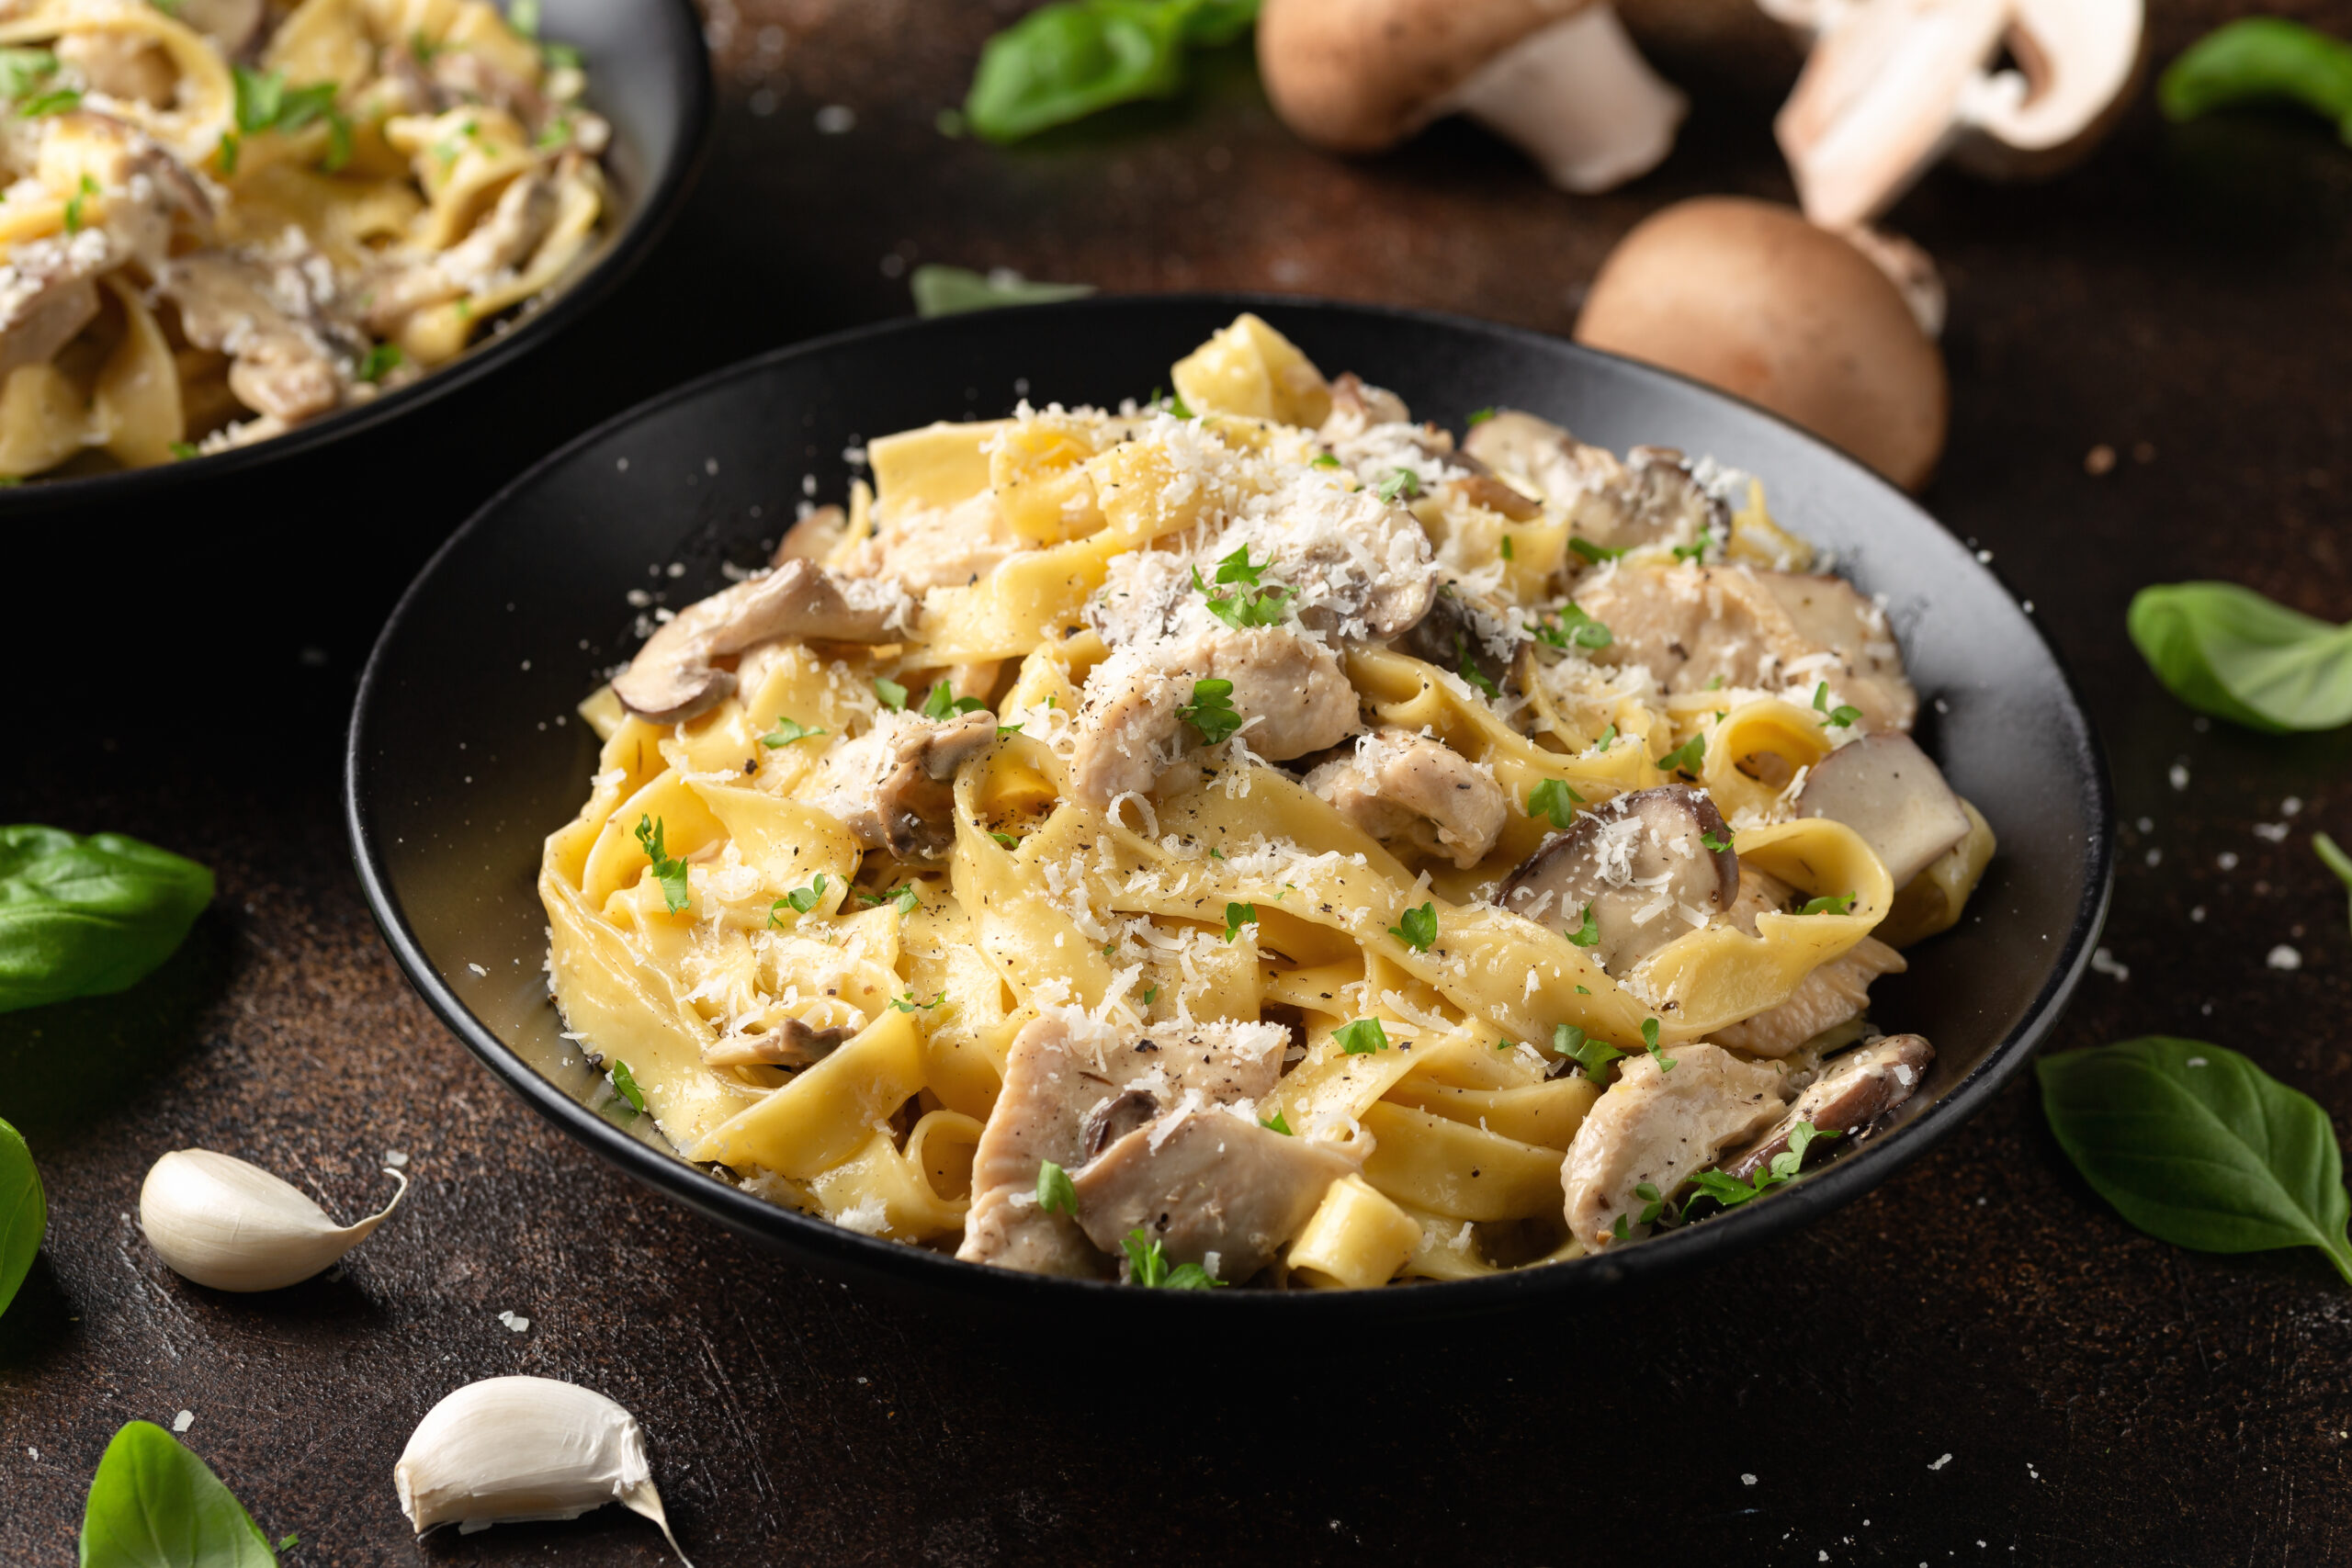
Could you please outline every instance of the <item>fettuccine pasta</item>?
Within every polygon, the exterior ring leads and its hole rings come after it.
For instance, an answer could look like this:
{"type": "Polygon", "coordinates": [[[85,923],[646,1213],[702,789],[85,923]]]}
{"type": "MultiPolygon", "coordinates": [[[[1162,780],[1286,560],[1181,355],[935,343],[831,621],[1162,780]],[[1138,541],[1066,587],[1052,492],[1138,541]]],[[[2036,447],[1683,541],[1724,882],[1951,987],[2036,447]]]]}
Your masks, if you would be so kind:
{"type": "Polygon", "coordinates": [[[833,1224],[1003,1268],[1158,1285],[1339,1288],[1473,1277],[1625,1245],[1790,1180],[1815,1143],[1861,1136],[1920,1084],[1932,1050],[1868,1023],[1869,982],[1958,916],[1994,851],[1992,832],[1906,735],[1917,705],[1883,615],[1770,518],[1755,480],[1658,447],[1614,457],[1527,413],[1480,412],[1461,442],[1350,375],[1330,380],[1262,321],[1245,315],[1174,368],[1179,399],[1112,412],[1052,408],[877,439],[849,508],[806,514],[763,570],[652,626],[638,658],[582,708],[604,743],[588,804],[546,844],[551,987],[570,1032],[685,1156],[833,1224]]]}
{"type": "Polygon", "coordinates": [[[575,52],[535,38],[536,4],[505,17],[481,0],[16,0],[0,6],[0,479],[159,464],[265,439],[426,376],[568,278],[603,214],[605,121],[579,106],[586,81],[575,52]]]}

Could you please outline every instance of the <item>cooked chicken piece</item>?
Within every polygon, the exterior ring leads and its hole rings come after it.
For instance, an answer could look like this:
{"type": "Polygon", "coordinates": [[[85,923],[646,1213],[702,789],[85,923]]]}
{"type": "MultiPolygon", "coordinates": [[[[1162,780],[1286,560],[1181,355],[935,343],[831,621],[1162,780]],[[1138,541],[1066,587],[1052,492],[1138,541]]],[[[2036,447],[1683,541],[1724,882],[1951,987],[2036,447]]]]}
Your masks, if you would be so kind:
{"type": "Polygon", "coordinates": [[[1023,1271],[1080,1277],[1104,1276],[1112,1265],[1070,1214],[1041,1209],[1035,1199],[1040,1164],[1048,1159],[1073,1173],[1085,1165],[1089,1117],[1130,1089],[1150,1097],[1154,1109],[1185,1100],[1208,1107],[1256,1100],[1274,1086],[1290,1036],[1279,1024],[1204,1023],[1184,1033],[1138,1037],[1071,1012],[1057,1012],[1035,1020],[1015,1037],[1008,1051],[1004,1081],[974,1154],[972,1201],[957,1258],[1023,1271]]]}
{"type": "Polygon", "coordinates": [[[1909,728],[1917,703],[1882,611],[1842,579],[1731,567],[1695,568],[1679,564],[1624,566],[1597,574],[1576,596],[1577,605],[1612,631],[1611,644],[1589,654],[1594,662],[1608,666],[1645,665],[1664,693],[1706,690],[1718,677],[1731,687],[1779,687],[1792,680],[1826,681],[1840,700],[1860,709],[1862,731],[1909,728]],[[1826,652],[1834,660],[1792,672],[1798,661],[1826,652]]]}
{"type": "Polygon", "coordinates": [[[1223,697],[1242,725],[1235,733],[1253,754],[1276,761],[1334,746],[1358,728],[1358,701],[1336,654],[1321,642],[1285,627],[1237,630],[1217,626],[1193,635],[1121,648],[1091,672],[1076,721],[1069,784],[1075,799],[1102,809],[1122,794],[1149,792],[1165,771],[1203,737],[1182,715],[1189,709],[1218,704],[1197,689],[1203,681],[1227,681],[1232,690],[1223,697]]]}
{"type": "Polygon", "coordinates": [[[1959,799],[1932,761],[1907,735],[1891,731],[1864,736],[1837,750],[1811,769],[1794,801],[1798,816],[1839,821],[1853,829],[1870,844],[1898,890],[1969,836],[1973,825],[1959,799]]]}
{"type": "Polygon", "coordinates": [[[1526,638],[1516,620],[1501,607],[1456,580],[1442,581],[1427,615],[1396,639],[1396,649],[1459,675],[1466,665],[1499,690],[1526,638]]]}
{"type": "Polygon", "coordinates": [[[1317,485],[1304,502],[1227,537],[1258,536],[1269,558],[1265,581],[1293,589],[1298,620],[1311,630],[1340,638],[1383,640],[1403,633],[1428,614],[1436,593],[1438,572],[1428,538],[1418,519],[1402,505],[1381,502],[1374,491],[1340,492],[1317,485]]]}
{"type": "Polygon", "coordinates": [[[655,631],[612,687],[628,708],[655,722],[680,722],[709,708],[736,689],[737,676],[712,662],[781,637],[874,644],[905,634],[917,612],[913,603],[888,584],[845,579],[805,560],[793,559],[693,604],[655,631]]]}
{"type": "Polygon", "coordinates": [[[701,1056],[706,1065],[716,1067],[752,1066],[809,1066],[840,1046],[854,1032],[839,1025],[815,1030],[797,1019],[785,1019],[778,1027],[759,1032],[731,1033],[702,1048],[701,1056]]]}
{"type": "Polygon", "coordinates": [[[1331,1183],[1357,1170],[1358,1162],[1327,1143],[1284,1134],[1226,1111],[1179,1109],[1121,1135],[1073,1177],[1080,1224],[1092,1243],[1106,1253],[1118,1253],[1123,1238],[1138,1229],[1159,1243],[1171,1264],[1201,1263],[1218,1280],[1238,1283],[1260,1272],[1312,1216],[1331,1183]]]}
{"type": "Polygon", "coordinates": [[[1355,438],[1373,425],[1409,422],[1410,414],[1403,400],[1393,392],[1367,384],[1352,372],[1344,372],[1329,383],[1330,412],[1317,431],[1318,437],[1327,445],[1355,438]]]}
{"type": "Polygon", "coordinates": [[[1917,1034],[1903,1034],[1877,1041],[1826,1063],[1821,1077],[1800,1095],[1774,1128],[1750,1146],[1724,1161],[1722,1169],[1738,1179],[1748,1181],[1788,1146],[1797,1122],[1808,1122],[1819,1131],[1850,1136],[1863,1131],[1907,1100],[1922,1081],[1935,1053],[1928,1041],[1917,1034]]]}
{"type": "Polygon", "coordinates": [[[1010,556],[1031,547],[1004,521],[992,491],[984,491],[944,508],[902,510],[877,502],[867,539],[859,541],[836,567],[845,577],[888,579],[917,598],[933,588],[967,585],[977,581],[1010,556]]]}
{"type": "Polygon", "coordinates": [[[1474,865],[1491,850],[1506,818],[1507,799],[1489,769],[1481,768],[1438,740],[1396,728],[1384,728],[1359,737],[1348,753],[1319,764],[1303,781],[1306,788],[1332,804],[1351,823],[1377,840],[1423,853],[1446,855],[1461,869],[1474,865]]]}
{"type": "Polygon", "coordinates": [[[0,379],[21,366],[48,362],[96,317],[100,304],[95,276],[105,268],[109,252],[104,234],[86,230],[79,236],[38,239],[14,247],[0,271],[0,379]]]}
{"type": "Polygon", "coordinates": [[[1632,1055],[1620,1063],[1617,1081],[1595,1102],[1572,1141],[1563,1166],[1566,1217],[1571,1233],[1589,1248],[1613,1241],[1615,1222],[1624,1216],[1630,1234],[1649,1201],[1635,1190],[1645,1185],[1668,1199],[1695,1173],[1714,1165],[1722,1150],[1749,1142],[1780,1116],[1786,1100],[1785,1075],[1777,1067],[1746,1063],[1713,1043],[1690,1043],[1661,1053],[1674,1066],[1664,1070],[1656,1055],[1632,1055]]]}
{"type": "MultiPolygon", "coordinates": [[[[1846,953],[1808,972],[1784,1001],[1743,1021],[1716,1031],[1713,1038],[1724,1045],[1763,1057],[1785,1058],[1808,1041],[1860,1015],[1867,1006],[1869,985],[1882,974],[1905,972],[1908,964],[1894,949],[1866,936],[1846,953]]],[[[1741,870],[1737,895],[1727,915],[1732,923],[1753,936],[1757,932],[1755,915],[1770,910],[1786,912],[1795,901],[1794,888],[1770,875],[1749,866],[1741,870]]]]}
{"type": "Polygon", "coordinates": [[[364,317],[369,329],[388,334],[416,310],[480,290],[527,261],[538,247],[558,213],[556,183],[544,167],[534,167],[511,180],[492,209],[461,242],[426,260],[391,273],[379,280],[364,317]]]}
{"type": "Polygon", "coordinates": [[[327,321],[318,313],[298,266],[269,267],[238,255],[213,251],[190,254],[166,264],[159,278],[159,290],[177,305],[183,332],[193,344],[231,354],[230,387],[245,406],[290,426],[335,408],[341,401],[345,380],[337,355],[329,347],[327,321]]]}
{"type": "Polygon", "coordinates": [[[1589,929],[1596,934],[1586,942],[1609,974],[1623,975],[1672,940],[1731,909],[1740,884],[1740,869],[1726,824],[1704,791],[1671,784],[1623,795],[1577,818],[1571,829],[1550,840],[1512,874],[1496,897],[1499,906],[1576,939],[1589,929]]]}
{"type": "Polygon", "coordinates": [[[841,820],[866,849],[885,849],[900,859],[933,859],[944,853],[955,839],[953,784],[956,771],[968,760],[986,753],[996,739],[995,716],[975,711],[941,724],[910,713],[885,714],[868,733],[835,747],[822,757],[807,799],[841,820]]]}
{"type": "Polygon", "coordinates": [[[164,108],[172,102],[177,87],[177,71],[166,51],[137,33],[98,30],[66,32],[53,45],[58,61],[75,69],[89,90],[114,98],[164,108]]]}

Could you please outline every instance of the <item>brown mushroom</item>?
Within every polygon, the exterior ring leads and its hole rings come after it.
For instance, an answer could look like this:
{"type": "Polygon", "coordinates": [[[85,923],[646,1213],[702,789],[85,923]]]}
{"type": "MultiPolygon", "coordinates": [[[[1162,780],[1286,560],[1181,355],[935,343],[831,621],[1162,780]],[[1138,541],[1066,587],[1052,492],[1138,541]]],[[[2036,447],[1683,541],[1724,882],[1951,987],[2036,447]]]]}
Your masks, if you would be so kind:
{"type": "Polygon", "coordinates": [[[1442,581],[1427,612],[1396,639],[1396,647],[1439,668],[1460,673],[1465,666],[1490,682],[1500,682],[1512,668],[1515,653],[1527,641],[1509,615],[1454,579],[1442,581]],[[1503,633],[1511,646],[1511,654],[1498,655],[1493,645],[1503,633]]]}
{"type": "Polygon", "coordinates": [[[1605,190],[1650,170],[1668,154],[1688,102],[1645,62],[1611,6],[1585,0],[1266,0],[1258,28],[1259,59],[1270,97],[1284,121],[1306,141],[1341,152],[1373,152],[1397,144],[1445,113],[1466,113],[1528,152],[1555,185],[1572,191],[1605,190]]]}
{"type": "Polygon", "coordinates": [[[1498,905],[1575,938],[1585,930],[1588,910],[1597,936],[1591,951],[1610,974],[1623,973],[1691,927],[1690,915],[1709,918],[1729,911],[1740,887],[1739,863],[1724,821],[1708,794],[1685,785],[1668,784],[1622,795],[1580,818],[1568,831],[1549,840],[1515,871],[1498,893],[1498,905]]]}
{"type": "Polygon", "coordinates": [[[777,1027],[758,1032],[736,1032],[725,1036],[702,1048],[701,1058],[706,1065],[716,1067],[775,1066],[798,1068],[811,1066],[844,1043],[854,1031],[836,1025],[816,1030],[798,1019],[785,1019],[777,1027]]]}
{"type": "Polygon", "coordinates": [[[23,366],[48,362],[96,316],[100,303],[94,274],[106,264],[107,251],[102,240],[78,248],[69,239],[50,237],[17,245],[10,254],[5,288],[0,287],[0,378],[23,366]]]}
{"type": "Polygon", "coordinates": [[[1972,822],[1932,760],[1905,734],[1885,731],[1863,736],[1831,753],[1810,770],[1794,800],[1798,816],[1837,820],[1860,835],[1885,866],[1893,886],[1900,890],[1928,865],[1968,838],[1972,822]]]}
{"type": "Polygon", "coordinates": [[[1818,1131],[1849,1136],[1866,1128],[1906,1100],[1917,1090],[1934,1055],[1930,1043],[1916,1033],[1890,1036],[1825,1063],[1821,1077],[1796,1098],[1780,1122],[1760,1139],[1724,1163],[1723,1170],[1738,1179],[1748,1180],[1788,1147],[1797,1122],[1808,1122],[1818,1131]]]}
{"type": "Polygon", "coordinates": [[[1607,259],[1590,289],[1575,336],[1586,344],[1664,367],[1751,400],[1847,450],[1898,484],[1916,490],[1928,479],[1942,450],[1948,418],[1948,385],[1940,352],[1917,321],[1903,290],[1850,242],[1809,224],[1792,209],[1746,198],[1703,197],[1671,206],[1638,225],[1607,259]]]}
{"type": "Polygon", "coordinates": [[[839,818],[866,849],[884,849],[901,859],[932,859],[943,854],[955,839],[953,781],[962,763],[985,752],[996,739],[997,726],[993,714],[975,711],[939,725],[914,715],[888,715],[874,729],[825,753],[808,797],[812,804],[839,818]]]}
{"type": "Polygon", "coordinates": [[[889,641],[904,631],[913,603],[888,584],[838,577],[805,560],[797,558],[698,602],[655,631],[628,667],[612,683],[615,694],[630,711],[657,723],[693,718],[734,691],[737,677],[713,661],[782,637],[871,644],[889,641]]]}

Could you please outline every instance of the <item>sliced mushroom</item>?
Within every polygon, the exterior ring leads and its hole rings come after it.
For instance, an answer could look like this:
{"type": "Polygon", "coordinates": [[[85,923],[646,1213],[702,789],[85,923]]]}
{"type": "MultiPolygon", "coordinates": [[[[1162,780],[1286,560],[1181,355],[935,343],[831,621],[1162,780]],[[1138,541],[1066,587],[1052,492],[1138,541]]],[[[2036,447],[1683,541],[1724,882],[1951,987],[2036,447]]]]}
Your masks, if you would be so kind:
{"type": "Polygon", "coordinates": [[[712,662],[778,637],[876,644],[904,635],[914,614],[914,603],[888,584],[839,577],[805,560],[796,559],[703,599],[655,631],[612,688],[628,709],[654,722],[680,722],[707,709],[735,690],[736,676],[712,662]]]}
{"type": "Polygon", "coordinates": [[[381,278],[374,288],[364,318],[370,330],[387,334],[415,311],[486,288],[524,263],[536,252],[556,217],[560,201],[556,181],[544,166],[526,170],[509,182],[492,210],[456,245],[381,278]]]}
{"type": "Polygon", "coordinates": [[[1459,869],[1476,865],[1492,849],[1507,817],[1507,799],[1488,769],[1483,769],[1439,741],[1402,728],[1384,728],[1362,736],[1345,754],[1322,763],[1305,775],[1304,786],[1334,806],[1347,820],[1378,840],[1422,853],[1449,857],[1459,869]]]}
{"type": "Polygon", "coordinates": [[[901,859],[933,859],[944,853],[955,840],[953,780],[964,762],[986,752],[994,742],[998,728],[993,715],[976,711],[940,724],[907,713],[887,715],[871,731],[825,752],[805,798],[841,820],[866,849],[883,849],[901,859]]]}
{"type": "Polygon", "coordinates": [[[1893,886],[1899,889],[1969,836],[1972,825],[1957,796],[1932,761],[1906,734],[1887,731],[1865,735],[1831,753],[1810,770],[1794,800],[1797,815],[1839,821],[1860,836],[1885,866],[1893,886]]]}
{"type": "Polygon", "coordinates": [[[1524,149],[1555,185],[1577,192],[1604,189],[1648,171],[1668,153],[1688,103],[1646,66],[1610,6],[1581,0],[1267,0],[1259,27],[1259,56],[1270,97],[1290,129],[1312,143],[1345,152],[1371,152],[1395,145],[1442,114],[1464,111],[1524,149]]]}
{"type": "Polygon", "coordinates": [[[771,558],[771,566],[780,566],[796,558],[818,566],[831,556],[847,532],[847,514],[842,507],[831,504],[816,508],[786,529],[771,558]]]}
{"type": "Polygon", "coordinates": [[[1599,935],[1591,950],[1607,972],[1622,975],[1676,937],[1729,910],[1739,888],[1740,866],[1725,822],[1707,793],[1671,784],[1622,795],[1580,818],[1568,831],[1550,840],[1514,872],[1497,895],[1498,905],[1572,937],[1583,929],[1588,908],[1599,935]]]}
{"type": "Polygon", "coordinates": [[[1080,1160],[1091,1161],[1112,1144],[1159,1117],[1160,1109],[1158,1097],[1144,1089],[1129,1089],[1095,1105],[1081,1121],[1080,1132],[1080,1160]]]}
{"type": "Polygon", "coordinates": [[[1724,1173],[1747,1181],[1787,1148],[1797,1122],[1808,1122],[1818,1131],[1852,1137],[1905,1102],[1917,1089],[1935,1054],[1928,1041],[1917,1034],[1902,1034],[1872,1043],[1826,1063],[1821,1077],[1796,1098],[1779,1122],[1760,1139],[1724,1163],[1724,1173]]]}
{"type": "Polygon", "coordinates": [[[1227,1111],[1179,1109],[1117,1139],[1073,1176],[1079,1223],[1090,1239],[1106,1254],[1120,1251],[1124,1238],[1138,1229],[1159,1242],[1170,1263],[1201,1263],[1226,1282],[1238,1282],[1255,1275],[1307,1223],[1331,1183],[1356,1171],[1359,1163],[1326,1142],[1278,1133],[1227,1111]]]}
{"type": "Polygon", "coordinates": [[[252,259],[224,252],[206,250],[177,257],[164,267],[157,281],[160,292],[177,305],[182,330],[195,346],[225,352],[235,360],[229,373],[230,387],[243,406],[291,426],[339,406],[345,381],[334,326],[318,312],[299,268],[266,266],[252,259]]]}
{"type": "Polygon", "coordinates": [[[1665,1055],[1676,1064],[1666,1070],[1653,1055],[1633,1055],[1620,1064],[1618,1077],[1579,1124],[1563,1164],[1566,1217],[1571,1233],[1589,1249],[1612,1242],[1617,1221],[1624,1218],[1630,1240],[1650,1201],[1637,1190],[1647,1186],[1662,1199],[1670,1198],[1693,1174],[1715,1165],[1722,1150],[1748,1143],[1777,1120],[1786,1101],[1786,1080],[1781,1069],[1745,1062],[1712,1043],[1695,1043],[1671,1047],[1665,1055]]]}
{"type": "Polygon", "coordinates": [[[100,304],[95,276],[107,265],[108,253],[103,236],[94,232],[78,247],[74,240],[51,237],[16,246],[0,270],[0,378],[20,367],[50,361],[96,317],[100,304]]]}
{"type": "Polygon", "coordinates": [[[1466,667],[1498,687],[1513,668],[1516,656],[1529,640],[1509,613],[1455,579],[1442,581],[1428,613],[1397,640],[1396,647],[1439,668],[1459,673],[1466,667]]]}
{"type": "Polygon", "coordinates": [[[799,1068],[811,1066],[842,1044],[854,1032],[840,1025],[815,1030],[798,1019],[786,1019],[775,1027],[760,1032],[733,1032],[702,1048],[701,1058],[706,1065],[716,1067],[774,1066],[799,1068]]]}
{"type": "Polygon", "coordinates": [[[1607,450],[1580,442],[1563,427],[1517,411],[1503,411],[1474,426],[1465,440],[1465,455],[1524,483],[1569,514],[1575,535],[1604,548],[1617,551],[1649,545],[1690,545],[1728,533],[1729,507],[1694,477],[1690,460],[1673,447],[1634,446],[1622,462],[1607,450]]]}

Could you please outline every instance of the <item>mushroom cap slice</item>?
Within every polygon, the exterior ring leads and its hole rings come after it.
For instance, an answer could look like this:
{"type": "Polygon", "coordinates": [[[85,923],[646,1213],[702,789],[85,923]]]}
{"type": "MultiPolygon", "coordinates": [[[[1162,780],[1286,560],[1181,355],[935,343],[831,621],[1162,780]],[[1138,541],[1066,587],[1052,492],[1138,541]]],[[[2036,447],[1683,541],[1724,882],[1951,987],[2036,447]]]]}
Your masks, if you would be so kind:
{"type": "Polygon", "coordinates": [[[844,1043],[854,1032],[845,1026],[813,1028],[799,1019],[786,1019],[775,1028],[757,1033],[730,1033],[702,1048],[701,1058],[706,1065],[716,1067],[752,1066],[810,1066],[844,1043]]]}
{"type": "Polygon", "coordinates": [[[1741,870],[1724,820],[1704,790],[1669,784],[1623,795],[1580,817],[1571,829],[1550,840],[1516,870],[1498,893],[1498,905],[1568,935],[1578,931],[1589,908],[1599,934],[1593,951],[1606,971],[1620,975],[1690,928],[1690,912],[1711,918],[1728,912],[1738,893],[1741,870]],[[1709,837],[1726,847],[1717,851],[1702,841],[1709,837]]]}
{"type": "Polygon", "coordinates": [[[1747,1063],[1713,1043],[1695,1043],[1673,1048],[1669,1071],[1650,1055],[1631,1056],[1619,1065],[1619,1077],[1580,1123],[1562,1166],[1566,1216],[1570,1231],[1589,1248],[1607,1245],[1618,1217],[1637,1218],[1646,1202],[1636,1190],[1645,1185],[1668,1197],[1695,1173],[1714,1165],[1721,1150],[1747,1143],[1778,1120],[1786,1102],[1786,1077],[1781,1068],[1747,1063]]]}
{"type": "Polygon", "coordinates": [[[913,608],[912,602],[889,584],[838,577],[805,559],[795,558],[698,602],[658,629],[612,684],[615,694],[629,710],[655,723],[691,719],[733,692],[737,678],[712,661],[783,637],[872,644],[892,640],[902,633],[913,608]]]}
{"type": "Polygon", "coordinates": [[[1908,735],[1887,731],[1865,735],[1830,753],[1810,770],[1794,800],[1798,816],[1839,821],[1861,836],[1885,866],[1893,886],[1898,889],[1968,837],[1973,826],[1958,797],[1934,763],[1908,735]]]}
{"type": "Polygon", "coordinates": [[[1723,1170],[1738,1179],[1748,1180],[1787,1147],[1797,1122],[1807,1122],[1819,1131],[1850,1135],[1867,1127],[1907,1100],[1920,1084],[1935,1053],[1928,1041],[1916,1033],[1887,1037],[1825,1063],[1821,1076],[1797,1098],[1779,1122],[1760,1139],[1724,1163],[1723,1170]]]}
{"type": "Polygon", "coordinates": [[[817,782],[808,795],[810,803],[838,818],[865,849],[884,849],[902,860],[938,858],[955,842],[953,779],[964,762],[985,752],[994,743],[998,727],[993,714],[975,711],[940,724],[913,715],[888,715],[874,729],[827,752],[820,762],[817,782]]]}
{"type": "Polygon", "coordinates": [[[1944,443],[1950,402],[1944,365],[1936,344],[1921,329],[1901,288],[1853,244],[1808,222],[1793,209],[1744,198],[1703,197],[1668,207],[1634,228],[1606,260],[1589,292],[1575,334],[1579,343],[1672,369],[1754,401],[1844,448],[1901,486],[1917,489],[1932,472],[1944,443]]]}

